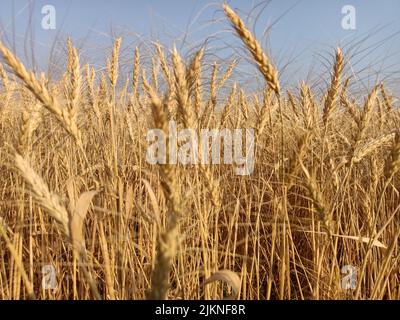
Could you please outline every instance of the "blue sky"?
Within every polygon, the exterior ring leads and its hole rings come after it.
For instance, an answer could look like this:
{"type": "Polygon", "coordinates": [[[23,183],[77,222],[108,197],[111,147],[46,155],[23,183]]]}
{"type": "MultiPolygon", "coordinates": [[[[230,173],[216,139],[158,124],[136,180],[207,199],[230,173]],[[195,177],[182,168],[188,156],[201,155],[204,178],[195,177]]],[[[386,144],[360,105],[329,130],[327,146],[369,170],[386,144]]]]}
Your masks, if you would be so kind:
{"type": "MultiPolygon", "coordinates": [[[[100,68],[112,42],[112,34],[124,36],[123,58],[127,63],[132,60],[133,52],[132,47],[138,45],[146,52],[150,40],[158,39],[169,48],[174,42],[184,53],[189,53],[206,39],[211,58],[213,54],[224,59],[229,59],[231,54],[243,54],[241,43],[231,32],[228,24],[221,11],[221,1],[195,0],[151,0],[147,1],[125,0],[108,1],[104,0],[0,0],[0,32],[10,46],[15,46],[18,54],[26,63],[31,63],[32,55],[29,47],[34,46],[34,58],[39,68],[43,69],[47,68],[49,54],[56,39],[62,43],[67,36],[71,36],[78,47],[83,60],[92,62],[100,68]],[[45,5],[53,5],[56,10],[56,30],[44,30],[41,26],[42,15],[41,8],[45,5]],[[30,35],[34,35],[33,40],[28,42],[30,35]]],[[[346,48],[352,47],[354,70],[364,70],[366,76],[378,73],[380,78],[389,80],[394,84],[399,84],[400,50],[400,0],[274,0],[270,1],[232,0],[230,4],[254,30],[258,37],[281,71],[283,81],[290,83],[307,77],[311,82],[316,75],[327,74],[328,63],[335,47],[339,45],[346,48]],[[356,10],[356,30],[345,30],[340,26],[343,15],[341,10],[344,5],[353,5],[356,10]],[[268,28],[268,37],[264,34],[268,28]]],[[[243,69],[250,76],[254,74],[254,68],[243,60],[243,69]]],[[[363,82],[375,81],[374,77],[366,77],[363,82]]],[[[61,54],[60,47],[55,46],[54,53],[61,54]]],[[[52,59],[59,68],[62,60],[52,59]]]]}

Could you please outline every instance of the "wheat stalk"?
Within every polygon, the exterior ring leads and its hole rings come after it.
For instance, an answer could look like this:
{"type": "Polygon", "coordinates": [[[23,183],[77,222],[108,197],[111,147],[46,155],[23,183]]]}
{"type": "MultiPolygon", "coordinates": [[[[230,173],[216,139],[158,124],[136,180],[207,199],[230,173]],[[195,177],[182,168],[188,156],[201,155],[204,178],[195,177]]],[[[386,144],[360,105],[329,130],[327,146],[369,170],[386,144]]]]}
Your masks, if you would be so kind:
{"type": "Polygon", "coordinates": [[[385,107],[387,112],[390,112],[392,108],[392,101],[388,94],[387,93],[385,87],[383,83],[380,84],[380,89],[381,93],[384,103],[385,107]]]}
{"type": "Polygon", "coordinates": [[[375,86],[368,96],[366,100],[365,101],[363,111],[360,118],[358,122],[358,130],[356,136],[355,141],[350,151],[350,156],[351,162],[354,161],[354,156],[356,151],[359,147],[359,145],[364,137],[365,133],[366,130],[370,122],[370,121],[372,114],[373,107],[374,107],[377,96],[377,92],[378,88],[379,87],[375,86]]]}
{"type": "MultiPolygon", "coordinates": [[[[147,295],[149,299],[163,300],[167,298],[169,286],[169,276],[173,261],[177,251],[178,241],[178,226],[179,220],[183,214],[181,200],[178,191],[178,187],[176,179],[176,165],[166,164],[160,165],[161,184],[162,190],[167,203],[168,211],[168,220],[166,228],[159,235],[157,243],[157,251],[155,267],[152,272],[151,288],[147,295]]],[[[167,118],[165,112],[167,108],[158,96],[154,89],[148,83],[143,69],[142,79],[143,85],[149,96],[155,126],[163,130],[166,138],[169,132],[167,118]]],[[[170,142],[168,137],[166,142],[167,150],[170,142]]]]}
{"type": "Polygon", "coordinates": [[[71,39],[68,39],[67,43],[68,49],[68,63],[67,70],[69,78],[66,87],[66,96],[67,94],[69,112],[72,119],[75,121],[77,114],[79,103],[80,94],[81,88],[81,81],[80,66],[79,57],[76,48],[74,48],[71,39]]]}
{"type": "Polygon", "coordinates": [[[315,123],[313,115],[313,111],[312,104],[310,100],[310,96],[309,92],[310,92],[309,88],[303,81],[300,86],[300,97],[303,114],[303,117],[304,125],[307,130],[311,128],[315,123]]]}
{"type": "Polygon", "coordinates": [[[353,163],[357,163],[359,162],[369,154],[381,146],[386,144],[391,140],[392,140],[395,135],[396,134],[392,133],[390,134],[384,135],[380,137],[369,142],[362,147],[356,150],[355,154],[353,158],[353,163]]]}
{"type": "Polygon", "coordinates": [[[385,177],[387,181],[391,180],[392,177],[397,173],[400,168],[400,134],[396,131],[395,138],[395,139],[392,146],[390,155],[386,162],[385,169],[385,177]]]}
{"type": "Polygon", "coordinates": [[[18,145],[17,149],[22,156],[26,154],[30,144],[32,135],[38,126],[41,106],[40,104],[35,104],[33,108],[23,111],[21,121],[19,138],[18,139],[18,145]]]}
{"type": "Polygon", "coordinates": [[[306,187],[308,191],[309,195],[316,210],[318,217],[319,221],[321,221],[329,236],[332,235],[331,214],[327,208],[325,200],[313,176],[312,177],[300,158],[298,158],[299,163],[306,177],[306,187]]]}
{"type": "Polygon", "coordinates": [[[218,88],[219,88],[223,87],[227,80],[231,77],[234,70],[237,65],[237,61],[235,60],[233,60],[229,65],[227,69],[223,75],[221,77],[218,84],[218,88]]]}

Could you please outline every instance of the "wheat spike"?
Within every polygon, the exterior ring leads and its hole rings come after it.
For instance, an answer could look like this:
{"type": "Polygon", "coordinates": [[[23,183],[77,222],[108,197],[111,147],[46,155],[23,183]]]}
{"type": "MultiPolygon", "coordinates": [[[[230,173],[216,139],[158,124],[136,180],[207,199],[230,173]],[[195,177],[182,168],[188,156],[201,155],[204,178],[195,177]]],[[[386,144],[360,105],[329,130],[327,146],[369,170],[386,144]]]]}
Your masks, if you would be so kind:
{"type": "Polygon", "coordinates": [[[312,177],[300,158],[298,158],[299,163],[306,177],[306,185],[309,195],[316,210],[318,218],[325,228],[328,235],[332,234],[331,214],[328,209],[323,196],[313,176],[312,177]]]}
{"type": "Polygon", "coordinates": [[[300,96],[301,104],[303,112],[303,119],[305,127],[307,130],[311,128],[313,126],[314,122],[313,112],[312,108],[312,104],[310,100],[309,92],[309,88],[303,81],[300,86],[300,96]]]}
{"type": "Polygon", "coordinates": [[[117,83],[119,70],[119,54],[121,46],[122,40],[122,38],[117,38],[114,43],[111,59],[107,61],[107,66],[108,74],[110,82],[112,88],[115,89],[117,83]]]}
{"type": "Polygon", "coordinates": [[[17,76],[25,83],[25,85],[43,105],[48,110],[52,113],[65,129],[66,131],[74,137],[76,141],[80,142],[81,135],[74,118],[67,109],[61,108],[57,100],[52,96],[43,83],[38,81],[33,73],[28,73],[24,65],[12,53],[9,49],[7,49],[0,41],[0,50],[6,62],[17,76]]]}
{"type": "Polygon", "coordinates": [[[151,67],[152,82],[153,86],[157,92],[158,88],[158,63],[155,57],[152,57],[151,60],[151,67]]]}
{"type": "Polygon", "coordinates": [[[380,137],[369,142],[362,147],[356,150],[355,154],[353,158],[353,163],[357,163],[359,162],[369,154],[381,146],[385,145],[386,144],[391,140],[392,140],[396,134],[392,133],[390,134],[384,135],[380,137]]]}
{"type": "Polygon", "coordinates": [[[189,100],[189,90],[186,73],[185,67],[181,57],[175,47],[174,47],[172,51],[172,60],[174,69],[175,83],[175,89],[176,97],[178,104],[178,112],[182,119],[183,123],[186,128],[195,128],[195,123],[193,111],[188,104],[189,100]]]}
{"type": "Polygon", "coordinates": [[[219,82],[218,85],[219,88],[223,87],[227,80],[231,77],[234,70],[237,65],[237,61],[235,60],[233,60],[229,65],[227,70],[225,72],[221,77],[219,82]]]}
{"type": "Polygon", "coordinates": [[[380,89],[381,93],[384,103],[386,110],[386,112],[390,112],[392,108],[392,101],[388,94],[387,93],[385,88],[384,83],[381,83],[380,85],[380,89]]]}
{"type": "Polygon", "coordinates": [[[67,70],[69,78],[66,86],[66,90],[68,101],[68,106],[71,118],[75,120],[78,110],[81,87],[81,83],[80,66],[79,57],[76,49],[73,45],[71,39],[68,39],[67,43],[68,47],[68,63],[67,70]]]}
{"type": "Polygon", "coordinates": [[[70,239],[69,221],[68,212],[62,204],[58,196],[50,191],[47,185],[39,175],[35,171],[31,166],[27,160],[23,158],[20,154],[16,153],[15,156],[15,163],[16,167],[19,171],[28,185],[31,191],[34,198],[42,207],[46,209],[51,216],[56,222],[64,236],[70,239]]]}
{"type": "Polygon", "coordinates": [[[6,92],[9,90],[10,86],[10,82],[7,74],[5,70],[3,65],[0,62],[0,79],[2,80],[4,88],[6,92]]]}
{"type": "Polygon", "coordinates": [[[238,15],[225,3],[223,6],[225,13],[230,20],[235,30],[246,46],[252,55],[260,71],[263,75],[268,84],[274,91],[278,95],[280,95],[280,85],[278,79],[278,73],[275,68],[270,62],[268,58],[263,51],[259,43],[252,34],[246,27],[244,23],[238,15]]]}
{"type": "Polygon", "coordinates": [[[35,104],[32,108],[25,110],[22,113],[21,123],[17,149],[23,157],[27,152],[31,141],[32,134],[36,129],[39,123],[39,119],[41,106],[40,104],[35,104]]]}
{"type": "Polygon", "coordinates": [[[354,156],[356,152],[356,151],[359,147],[359,145],[363,139],[365,134],[365,132],[369,124],[372,114],[373,107],[374,107],[377,96],[377,92],[378,88],[379,87],[375,86],[365,101],[363,111],[360,118],[358,122],[358,130],[355,139],[355,141],[350,151],[351,153],[351,157],[350,155],[351,162],[354,161],[354,156]]]}
{"type": "Polygon", "coordinates": [[[397,173],[400,168],[400,136],[399,132],[396,132],[395,137],[395,139],[393,143],[390,155],[386,162],[385,169],[385,176],[387,181],[388,181],[397,173]]]}
{"type": "Polygon", "coordinates": [[[327,93],[327,97],[325,101],[323,113],[323,119],[324,125],[327,125],[329,119],[336,106],[338,95],[340,88],[341,79],[344,66],[343,55],[341,49],[337,47],[335,58],[335,60],[331,82],[329,89],[327,93]]]}

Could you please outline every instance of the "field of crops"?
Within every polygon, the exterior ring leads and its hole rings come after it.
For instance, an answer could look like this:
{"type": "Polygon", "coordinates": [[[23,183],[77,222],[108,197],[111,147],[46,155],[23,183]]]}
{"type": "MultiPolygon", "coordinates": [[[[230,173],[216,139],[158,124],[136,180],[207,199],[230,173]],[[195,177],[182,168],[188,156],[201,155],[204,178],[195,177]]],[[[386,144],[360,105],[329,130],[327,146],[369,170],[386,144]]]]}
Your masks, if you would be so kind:
{"type": "MultiPolygon", "coordinates": [[[[237,67],[233,61],[222,65],[203,61],[207,52],[203,47],[185,58],[177,49],[153,44],[152,64],[143,64],[139,47],[131,53],[132,73],[128,76],[120,72],[120,51],[123,39],[117,38],[102,71],[80,63],[79,51],[70,39],[65,45],[68,51],[65,72],[60,80],[49,82],[46,74],[32,74],[7,46],[0,42],[1,63],[0,68],[0,299],[221,299],[225,297],[247,299],[400,299],[400,179],[400,141],[398,101],[383,82],[377,83],[363,96],[349,90],[356,77],[345,71],[351,62],[345,51],[338,48],[332,54],[330,81],[323,92],[316,92],[304,81],[295,89],[286,89],[279,81],[280,72],[255,37],[234,10],[224,4],[225,17],[236,37],[238,46],[243,46],[265,84],[258,92],[249,91],[230,78],[237,67]],[[175,142],[180,147],[189,140],[171,138],[171,120],[179,131],[190,128],[188,138],[206,129],[227,133],[247,132],[246,140],[234,141],[234,162],[206,163],[202,161],[172,161],[173,155],[167,154],[163,161],[149,161],[149,132],[163,133],[166,150],[175,142]],[[243,146],[247,154],[244,162],[239,163],[235,148],[243,146]],[[239,165],[248,166],[244,174],[238,174],[239,165]]],[[[225,157],[232,145],[222,143],[213,156],[225,157]]],[[[198,145],[188,149],[196,154],[198,145]]]]}

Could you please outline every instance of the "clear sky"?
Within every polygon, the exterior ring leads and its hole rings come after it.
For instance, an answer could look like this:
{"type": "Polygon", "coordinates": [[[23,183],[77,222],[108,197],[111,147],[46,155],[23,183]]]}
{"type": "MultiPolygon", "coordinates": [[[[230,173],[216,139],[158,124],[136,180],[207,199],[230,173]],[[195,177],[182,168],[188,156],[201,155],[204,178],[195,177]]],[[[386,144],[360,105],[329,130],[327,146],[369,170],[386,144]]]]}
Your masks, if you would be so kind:
{"type": "MultiPolygon", "coordinates": [[[[240,41],[234,37],[222,12],[220,0],[151,0],[147,1],[125,0],[0,0],[0,33],[10,46],[15,46],[17,52],[25,62],[31,63],[32,55],[30,47],[34,46],[34,58],[40,68],[47,68],[48,58],[55,40],[64,41],[67,36],[71,36],[78,47],[83,60],[90,61],[99,67],[104,64],[104,58],[112,41],[112,34],[124,37],[123,58],[127,62],[131,61],[133,56],[132,46],[140,44],[142,50],[147,51],[149,40],[158,39],[169,48],[175,42],[185,55],[207,39],[209,52],[227,60],[234,53],[239,54],[243,53],[240,41]],[[44,5],[53,5],[56,10],[56,30],[44,30],[41,26],[43,15],[41,10],[44,5]]],[[[325,74],[334,48],[339,45],[347,49],[351,49],[353,66],[356,70],[365,70],[366,75],[378,73],[381,79],[389,79],[393,86],[399,84],[400,56],[400,0],[274,0],[270,1],[232,0],[230,4],[254,30],[258,37],[281,71],[283,81],[294,82],[307,77],[309,70],[312,75],[325,74]],[[345,5],[352,5],[356,10],[356,30],[344,30],[341,24],[343,16],[341,8],[345,5]]],[[[251,75],[254,70],[250,65],[243,69],[251,75]]],[[[373,77],[364,81],[376,81],[373,77]]],[[[53,52],[59,53],[57,45],[53,52]]]]}

